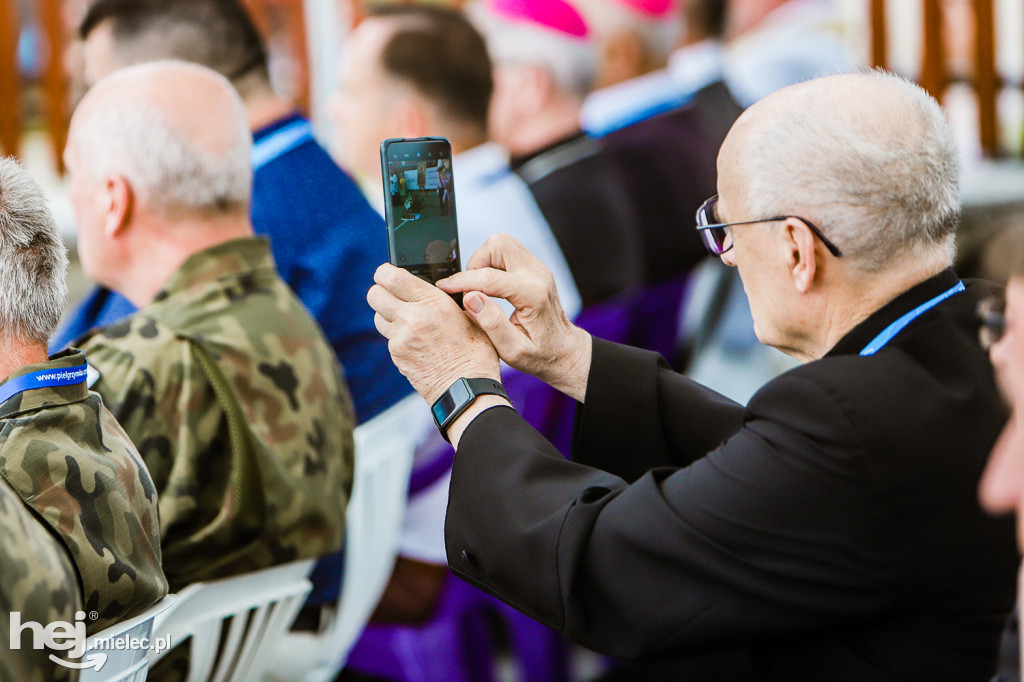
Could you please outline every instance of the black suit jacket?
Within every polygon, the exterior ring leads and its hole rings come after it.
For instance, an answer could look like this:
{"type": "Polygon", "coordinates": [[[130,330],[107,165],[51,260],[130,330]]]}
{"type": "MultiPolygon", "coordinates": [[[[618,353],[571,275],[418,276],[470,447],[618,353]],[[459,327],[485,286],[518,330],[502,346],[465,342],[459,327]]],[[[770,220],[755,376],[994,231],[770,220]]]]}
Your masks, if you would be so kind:
{"type": "Polygon", "coordinates": [[[759,679],[784,681],[987,680],[994,671],[998,638],[1013,601],[1017,557],[1011,520],[987,518],[977,504],[977,485],[989,451],[1006,418],[986,356],[976,342],[975,306],[989,288],[976,282],[915,320],[873,357],[860,357],[858,352],[889,323],[956,283],[956,274],[948,270],[897,297],[850,332],[826,357],[795,369],[766,384],[744,408],[670,371],[654,354],[596,340],[585,404],[578,410],[573,462],[568,462],[509,408],[494,408],[477,417],[464,434],[455,461],[446,527],[449,563],[455,573],[589,647],[619,657],[674,655],[718,649],[748,649],[759,679]]]}
{"type": "Polygon", "coordinates": [[[511,159],[510,166],[526,183],[556,238],[577,286],[584,308],[599,303],[645,281],[643,244],[639,234],[636,210],[626,189],[619,168],[605,151],[603,140],[588,137],[579,132],[529,155],[511,159]]]}

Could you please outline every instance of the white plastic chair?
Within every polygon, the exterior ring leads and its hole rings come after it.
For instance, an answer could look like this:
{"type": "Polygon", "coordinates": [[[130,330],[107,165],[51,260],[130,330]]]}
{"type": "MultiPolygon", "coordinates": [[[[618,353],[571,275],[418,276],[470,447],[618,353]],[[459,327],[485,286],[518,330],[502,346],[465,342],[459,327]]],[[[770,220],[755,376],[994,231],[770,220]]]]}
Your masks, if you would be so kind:
{"type": "MultiPolygon", "coordinates": [[[[263,672],[271,648],[291,624],[312,586],[307,577],[314,562],[307,559],[224,579],[189,585],[178,593],[174,607],[156,617],[154,624],[154,637],[169,637],[172,649],[190,640],[190,660],[188,682],[245,682],[258,679],[263,672]],[[228,624],[226,635],[222,637],[222,628],[228,624]]],[[[150,652],[151,666],[169,652],[150,652]]]]}
{"type": "Polygon", "coordinates": [[[289,632],[276,643],[264,680],[268,682],[326,682],[333,679],[344,664],[348,654],[376,606],[390,577],[398,547],[403,521],[416,435],[410,428],[412,411],[424,409],[422,399],[414,394],[355,429],[356,463],[352,496],[347,509],[347,527],[344,580],[338,609],[318,633],[289,632]]]}
{"type": "Polygon", "coordinates": [[[145,682],[148,672],[149,661],[145,646],[130,646],[134,642],[151,643],[154,618],[167,609],[175,602],[175,595],[167,595],[140,615],[113,625],[87,639],[87,651],[82,660],[87,663],[95,661],[97,654],[104,656],[98,671],[95,667],[82,669],[80,682],[145,682]]]}

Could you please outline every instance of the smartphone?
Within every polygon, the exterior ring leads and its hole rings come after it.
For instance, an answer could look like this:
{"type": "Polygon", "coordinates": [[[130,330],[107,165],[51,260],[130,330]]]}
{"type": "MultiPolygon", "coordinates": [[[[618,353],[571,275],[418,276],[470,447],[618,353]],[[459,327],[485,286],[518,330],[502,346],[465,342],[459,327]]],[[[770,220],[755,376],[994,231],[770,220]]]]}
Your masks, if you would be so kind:
{"type": "MultiPolygon", "coordinates": [[[[441,136],[409,139],[401,138],[385,139],[380,146],[387,236],[390,262],[411,272],[432,284],[461,270],[452,170],[452,155],[450,142],[441,136]]],[[[454,296],[461,307],[461,295],[454,296]]]]}

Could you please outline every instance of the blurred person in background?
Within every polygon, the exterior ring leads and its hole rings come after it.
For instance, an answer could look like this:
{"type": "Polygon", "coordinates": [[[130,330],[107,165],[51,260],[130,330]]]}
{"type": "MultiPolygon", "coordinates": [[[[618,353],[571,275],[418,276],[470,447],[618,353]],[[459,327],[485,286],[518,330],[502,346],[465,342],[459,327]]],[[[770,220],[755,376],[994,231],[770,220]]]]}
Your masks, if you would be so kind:
{"type": "MultiPolygon", "coordinates": [[[[342,54],[339,85],[331,100],[330,110],[338,127],[343,166],[367,178],[383,200],[379,147],[383,138],[441,136],[449,138],[453,152],[452,177],[461,253],[464,259],[480,247],[491,234],[505,230],[537,249],[538,257],[550,267],[558,291],[568,299],[567,312],[574,317],[580,308],[580,296],[572,274],[555,236],[523,181],[509,169],[506,153],[488,138],[488,114],[493,86],[491,63],[483,37],[460,12],[433,6],[370,5],[367,17],[351,33],[342,54]]],[[[447,570],[443,542],[443,527],[450,467],[410,499],[398,560],[390,583],[373,618],[375,622],[418,623],[432,615],[447,570]]],[[[429,415],[424,411],[424,428],[430,431],[429,415]]],[[[425,447],[420,453],[432,457],[433,451],[425,447]]]]}
{"type": "Polygon", "coordinates": [[[677,107],[688,101],[688,94],[680,91],[665,72],[669,57],[682,35],[681,17],[676,0],[577,0],[579,8],[585,18],[598,52],[599,60],[593,91],[584,103],[581,113],[582,126],[590,134],[599,136],[677,107]]]}
{"type": "Polygon", "coordinates": [[[615,68],[625,79],[590,93],[580,113],[583,129],[600,139],[618,168],[636,212],[643,244],[645,283],[651,285],[686,276],[707,255],[696,236],[678,228],[679,217],[692,215],[706,197],[715,192],[715,158],[727,128],[742,111],[714,71],[707,75],[707,82],[692,81],[697,91],[684,91],[664,68],[672,48],[680,38],[680,6],[666,0],[579,0],[581,10],[603,52],[605,62],[619,51],[608,47],[622,42],[635,45],[649,58],[632,62],[634,69],[615,68]],[[662,70],[652,72],[641,64],[662,70]]]}
{"type": "Polygon", "coordinates": [[[783,87],[819,76],[848,72],[857,67],[843,33],[843,26],[833,0],[726,0],[726,80],[739,102],[745,107],[783,87]]]}
{"type": "MultiPolygon", "coordinates": [[[[410,386],[389,361],[386,345],[373,328],[372,313],[362,302],[362,293],[369,284],[375,267],[388,258],[383,222],[356,185],[315,140],[310,123],[296,109],[294,103],[275,94],[271,86],[266,51],[249,16],[237,0],[93,0],[80,25],[87,83],[92,83],[120,67],[161,59],[178,59],[202,64],[229,79],[242,98],[254,142],[251,154],[253,176],[250,215],[255,233],[269,236],[277,270],[320,325],[337,356],[349,386],[358,422],[366,422],[410,394],[410,386]]],[[[99,286],[74,311],[53,344],[61,347],[93,327],[111,324],[129,314],[135,307],[116,293],[99,286]]],[[[343,561],[340,553],[321,562],[311,577],[315,586],[299,619],[302,627],[315,627],[321,608],[338,600],[343,561]]]]}
{"type": "Polygon", "coordinates": [[[331,99],[331,111],[338,128],[343,166],[369,179],[369,186],[378,187],[383,199],[379,147],[384,138],[442,136],[450,140],[454,156],[452,171],[461,254],[472,254],[491,234],[506,231],[536,249],[537,256],[551,268],[560,293],[566,297],[568,314],[573,315],[580,309],[578,289],[555,237],[524,182],[510,171],[505,153],[497,143],[489,141],[488,118],[493,85],[491,63],[483,37],[460,12],[434,6],[403,6],[382,4],[369,6],[368,15],[350,35],[343,52],[339,84],[331,99]]]}
{"type": "Polygon", "coordinates": [[[704,120],[710,134],[719,147],[742,108],[734,97],[730,88],[725,82],[723,40],[728,0],[683,0],[684,29],[680,45],[671,54],[666,69],[670,78],[682,92],[689,93],[696,99],[704,115],[704,120]]]}
{"type": "Polygon", "coordinates": [[[511,153],[510,167],[526,182],[557,239],[579,289],[584,306],[596,304],[624,290],[643,284],[643,254],[635,210],[618,168],[604,148],[604,141],[585,135],[579,124],[580,108],[596,77],[597,53],[584,19],[572,5],[562,0],[490,0],[477,17],[488,40],[488,46],[494,65],[494,89],[489,116],[491,137],[511,153]]]}
{"type": "MultiPolygon", "coordinates": [[[[47,343],[66,305],[67,252],[41,189],[11,157],[0,160],[0,294],[0,476],[0,680],[72,679],[67,668],[56,669],[34,645],[37,641],[28,620],[47,627],[52,621],[83,622],[89,635],[142,612],[166,595],[168,586],[162,568],[156,487],[136,448],[96,393],[88,391],[86,356],[75,348],[47,357],[47,343]]],[[[66,661],[70,652],[52,651],[66,661]]]]}
{"type": "MultiPolygon", "coordinates": [[[[1018,547],[1024,551],[1024,422],[1024,293],[1024,235],[1021,231],[1024,222],[1019,219],[1006,231],[1010,238],[1003,240],[1003,255],[1010,263],[1005,293],[995,296],[979,305],[980,333],[983,346],[987,347],[1003,393],[1011,410],[1010,419],[996,443],[980,485],[980,499],[985,508],[995,514],[1012,513],[1016,516],[1018,547]]],[[[1021,592],[1018,588],[1018,604],[1003,635],[999,671],[993,682],[1019,682],[1021,678],[1021,645],[1019,619],[1021,592]]]]}
{"type": "MultiPolygon", "coordinates": [[[[333,352],[314,320],[276,271],[266,238],[254,236],[249,216],[252,141],[243,104],[229,82],[214,71],[193,63],[160,61],[119,69],[93,86],[73,113],[65,155],[78,231],[79,252],[85,274],[128,299],[138,310],[123,321],[93,331],[77,341],[96,373],[94,387],[138,447],[158,492],[164,568],[172,589],[339,551],[342,545],[354,463],[352,405],[333,352]]],[[[178,659],[161,659],[161,671],[176,667],[178,659]]]]}

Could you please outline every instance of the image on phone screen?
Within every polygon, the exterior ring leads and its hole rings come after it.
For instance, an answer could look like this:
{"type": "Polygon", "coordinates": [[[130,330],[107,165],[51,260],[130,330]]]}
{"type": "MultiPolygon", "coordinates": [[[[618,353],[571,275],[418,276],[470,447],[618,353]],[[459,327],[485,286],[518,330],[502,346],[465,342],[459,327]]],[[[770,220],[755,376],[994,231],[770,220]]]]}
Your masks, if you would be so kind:
{"type": "Polygon", "coordinates": [[[450,145],[443,137],[411,140],[386,140],[381,147],[385,189],[387,225],[392,263],[406,269],[432,283],[460,271],[460,261],[450,145]]]}

